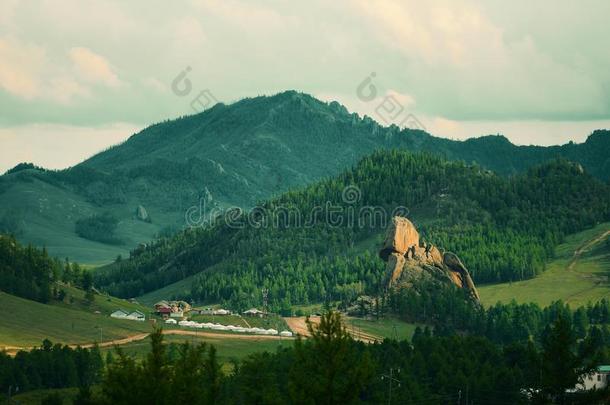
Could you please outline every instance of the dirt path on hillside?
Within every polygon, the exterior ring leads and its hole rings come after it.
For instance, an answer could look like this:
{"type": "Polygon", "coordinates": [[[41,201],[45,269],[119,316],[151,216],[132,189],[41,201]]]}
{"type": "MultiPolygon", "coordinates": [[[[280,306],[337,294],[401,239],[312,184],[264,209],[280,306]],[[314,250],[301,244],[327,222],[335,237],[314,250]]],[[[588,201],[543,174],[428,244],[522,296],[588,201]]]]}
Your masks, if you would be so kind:
{"type": "Polygon", "coordinates": [[[573,298],[581,295],[600,286],[601,283],[609,281],[607,277],[602,277],[591,274],[582,274],[575,270],[575,268],[582,254],[590,248],[606,239],[610,234],[610,230],[609,230],[587,241],[581,246],[575,250],[572,258],[566,269],[566,270],[575,274],[580,277],[594,280],[595,284],[582,290],[569,295],[564,300],[567,304],[573,298]]]}
{"type": "MultiPolygon", "coordinates": [[[[272,335],[260,335],[238,334],[218,333],[195,330],[169,329],[162,331],[163,335],[175,335],[192,336],[220,340],[224,339],[229,340],[248,340],[252,341],[269,340],[284,340],[295,339],[292,337],[283,337],[272,335]]],[[[105,341],[97,346],[101,348],[119,346],[146,339],[151,334],[147,333],[141,333],[123,338],[109,341],[105,341]]],[[[26,347],[7,346],[3,346],[4,350],[8,355],[13,356],[19,351],[29,351],[36,347],[32,346],[26,347]]],[[[84,343],[80,344],[66,344],[72,348],[80,347],[85,348],[91,348],[95,346],[95,343],[84,343]]]]}
{"type": "Polygon", "coordinates": [[[586,242],[582,246],[575,250],[572,258],[568,266],[567,270],[572,271],[580,258],[580,257],[584,252],[598,243],[602,241],[610,235],[610,230],[609,230],[586,242]]]}
{"type": "MultiPolygon", "coordinates": [[[[285,317],[284,319],[292,331],[296,334],[298,334],[304,337],[309,337],[311,336],[307,328],[306,317],[285,317]]],[[[376,341],[383,341],[382,337],[367,333],[356,327],[351,326],[343,320],[343,324],[348,332],[355,340],[359,340],[368,343],[372,343],[376,341]]],[[[320,317],[310,317],[310,321],[315,325],[318,325],[320,321],[320,317]]]]}

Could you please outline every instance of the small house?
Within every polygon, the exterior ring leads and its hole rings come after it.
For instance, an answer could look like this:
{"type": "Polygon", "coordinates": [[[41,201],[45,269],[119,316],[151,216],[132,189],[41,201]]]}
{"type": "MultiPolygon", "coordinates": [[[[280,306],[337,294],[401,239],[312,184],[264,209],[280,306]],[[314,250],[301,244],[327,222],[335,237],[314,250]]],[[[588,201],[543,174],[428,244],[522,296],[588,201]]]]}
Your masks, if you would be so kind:
{"type": "Polygon", "coordinates": [[[137,311],[134,311],[127,316],[127,319],[139,321],[145,321],[146,317],[145,316],[142,312],[135,310],[137,311]]]}
{"type": "Polygon", "coordinates": [[[171,312],[169,313],[169,317],[172,318],[180,318],[184,317],[184,312],[181,310],[176,310],[178,311],[171,312]]]}
{"type": "Polygon", "coordinates": [[[262,317],[266,314],[264,312],[259,310],[256,308],[251,308],[251,309],[244,311],[243,314],[247,316],[254,317],[259,316],[257,317],[262,317]]]}
{"type": "Polygon", "coordinates": [[[577,388],[587,390],[598,389],[596,390],[604,389],[610,385],[610,365],[604,365],[597,367],[597,369],[590,374],[583,377],[583,383],[578,385],[577,388]]]}
{"type": "Polygon", "coordinates": [[[110,317],[120,319],[128,319],[126,318],[130,315],[125,311],[121,310],[117,310],[112,313],[111,313],[110,317]]]}

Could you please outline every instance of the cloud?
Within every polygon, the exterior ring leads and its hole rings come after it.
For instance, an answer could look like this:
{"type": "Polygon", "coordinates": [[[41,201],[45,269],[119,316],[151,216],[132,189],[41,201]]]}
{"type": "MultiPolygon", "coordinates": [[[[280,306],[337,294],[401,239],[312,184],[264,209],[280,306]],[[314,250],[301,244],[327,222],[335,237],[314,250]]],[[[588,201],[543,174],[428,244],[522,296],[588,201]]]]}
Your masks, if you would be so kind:
{"type": "Polygon", "coordinates": [[[31,44],[23,43],[13,38],[0,38],[0,87],[6,91],[21,98],[32,99],[39,97],[41,93],[41,85],[39,76],[46,63],[46,53],[41,47],[31,44]]]}
{"type": "Polygon", "coordinates": [[[114,70],[114,69],[105,58],[85,47],[75,47],[70,49],[69,56],[73,63],[76,71],[82,79],[88,82],[96,84],[100,83],[110,87],[118,87],[122,84],[114,70]]]}

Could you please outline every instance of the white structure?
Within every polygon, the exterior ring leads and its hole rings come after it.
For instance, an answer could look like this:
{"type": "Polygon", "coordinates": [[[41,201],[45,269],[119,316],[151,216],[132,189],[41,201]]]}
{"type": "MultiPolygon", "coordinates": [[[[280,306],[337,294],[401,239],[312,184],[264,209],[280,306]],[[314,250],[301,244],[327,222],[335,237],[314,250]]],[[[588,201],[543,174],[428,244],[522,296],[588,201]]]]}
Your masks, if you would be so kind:
{"type": "Polygon", "coordinates": [[[280,336],[285,337],[292,337],[293,335],[294,334],[290,331],[285,330],[281,332],[280,331],[280,336]]]}
{"type": "Polygon", "coordinates": [[[126,318],[127,319],[139,321],[145,321],[145,315],[141,312],[136,310],[129,314],[126,318]]]}
{"type": "Polygon", "coordinates": [[[170,319],[172,318],[165,320],[165,323],[168,324],[177,324],[177,321],[174,319],[170,319]]]}
{"type": "Polygon", "coordinates": [[[126,318],[130,315],[125,311],[121,310],[117,310],[109,315],[113,318],[122,319],[128,319],[126,318]]]}
{"type": "Polygon", "coordinates": [[[578,385],[577,388],[582,390],[603,389],[610,385],[610,365],[604,365],[599,367],[590,375],[586,375],[583,379],[583,383],[578,385]]]}
{"type": "Polygon", "coordinates": [[[257,316],[261,317],[264,316],[264,312],[259,310],[256,308],[251,308],[251,309],[244,311],[243,314],[247,316],[257,316]]]}
{"type": "Polygon", "coordinates": [[[109,315],[113,318],[129,320],[141,321],[145,321],[146,317],[145,316],[142,312],[138,311],[134,311],[130,313],[126,311],[122,310],[118,310],[109,315]]]}
{"type": "Polygon", "coordinates": [[[184,314],[182,310],[178,310],[180,311],[172,312],[168,315],[172,318],[181,318],[185,315],[184,314]]]}

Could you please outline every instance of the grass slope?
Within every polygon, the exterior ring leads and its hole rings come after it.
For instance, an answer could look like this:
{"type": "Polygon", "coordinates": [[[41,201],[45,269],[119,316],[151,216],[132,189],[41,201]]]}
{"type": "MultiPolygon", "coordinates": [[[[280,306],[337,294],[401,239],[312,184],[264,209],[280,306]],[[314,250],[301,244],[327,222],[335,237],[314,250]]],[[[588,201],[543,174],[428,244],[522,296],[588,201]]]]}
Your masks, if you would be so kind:
{"type": "Polygon", "coordinates": [[[520,303],[535,302],[543,306],[560,299],[570,304],[574,307],[605,298],[610,298],[610,227],[610,223],[603,223],[591,229],[567,237],[565,242],[556,249],[556,258],[547,265],[547,270],[539,276],[533,279],[519,282],[480,286],[479,291],[483,304],[489,306],[499,302],[506,303],[513,299],[520,303]]]}
{"type": "Polygon", "coordinates": [[[152,331],[149,323],[115,319],[108,317],[110,313],[118,309],[147,311],[144,307],[122,300],[100,296],[96,296],[96,302],[89,307],[83,303],[84,295],[82,291],[68,287],[62,287],[75,298],[73,304],[66,303],[44,304],[0,292],[0,305],[3,309],[0,325],[0,350],[4,347],[20,347],[37,346],[46,338],[55,343],[66,343],[75,344],[99,341],[101,326],[104,341],[120,338],[139,333],[152,331]],[[101,312],[96,315],[95,311],[101,312]]]}
{"type": "MultiPolygon", "coordinates": [[[[218,358],[221,363],[227,363],[234,359],[241,359],[253,353],[265,351],[274,352],[278,347],[285,346],[289,346],[293,344],[293,339],[272,340],[268,339],[249,340],[239,339],[233,339],[225,334],[218,333],[218,337],[206,336],[207,337],[196,336],[190,336],[168,335],[164,336],[164,342],[168,344],[173,343],[180,344],[186,342],[194,344],[203,343],[214,345],[218,352],[218,358]]],[[[150,339],[143,340],[122,345],[121,348],[126,354],[140,359],[150,352],[150,339]]],[[[101,349],[103,354],[114,349],[106,347],[101,349]]]]}
{"type": "Polygon", "coordinates": [[[362,333],[383,338],[399,340],[410,340],[415,332],[417,325],[408,323],[401,320],[390,317],[377,320],[372,320],[350,317],[345,320],[346,327],[350,333],[362,333]]]}

